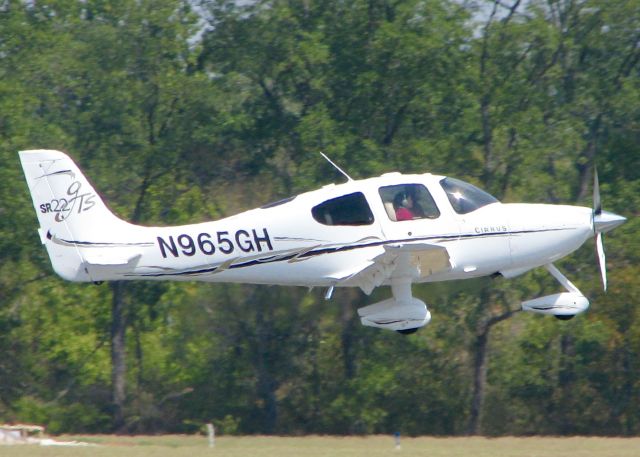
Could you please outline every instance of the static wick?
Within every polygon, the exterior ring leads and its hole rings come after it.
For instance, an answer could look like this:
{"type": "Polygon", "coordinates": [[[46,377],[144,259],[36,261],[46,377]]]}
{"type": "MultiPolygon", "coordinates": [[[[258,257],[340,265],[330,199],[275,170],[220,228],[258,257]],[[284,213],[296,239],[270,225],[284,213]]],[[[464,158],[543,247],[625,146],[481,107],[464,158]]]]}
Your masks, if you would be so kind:
{"type": "Polygon", "coordinates": [[[332,296],[334,290],[334,286],[332,284],[327,290],[325,294],[325,300],[330,300],[332,296]]]}
{"type": "Polygon", "coordinates": [[[343,170],[330,159],[322,152],[319,153],[334,167],[350,181],[353,181],[353,179],[343,170]]]}

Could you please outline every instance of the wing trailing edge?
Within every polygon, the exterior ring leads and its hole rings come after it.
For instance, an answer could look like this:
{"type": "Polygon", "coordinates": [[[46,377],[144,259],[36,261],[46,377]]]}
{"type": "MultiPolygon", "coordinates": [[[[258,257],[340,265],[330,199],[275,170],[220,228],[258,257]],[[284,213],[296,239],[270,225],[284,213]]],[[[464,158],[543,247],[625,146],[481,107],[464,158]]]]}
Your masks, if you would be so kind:
{"type": "Polygon", "coordinates": [[[446,248],[437,245],[425,243],[403,243],[401,244],[392,244],[383,246],[384,252],[367,262],[352,269],[338,272],[330,277],[336,281],[336,285],[345,286],[356,286],[361,288],[366,294],[370,294],[375,288],[388,282],[395,277],[409,277],[417,279],[423,279],[428,276],[445,271],[449,271],[453,267],[450,256],[446,248]]]}

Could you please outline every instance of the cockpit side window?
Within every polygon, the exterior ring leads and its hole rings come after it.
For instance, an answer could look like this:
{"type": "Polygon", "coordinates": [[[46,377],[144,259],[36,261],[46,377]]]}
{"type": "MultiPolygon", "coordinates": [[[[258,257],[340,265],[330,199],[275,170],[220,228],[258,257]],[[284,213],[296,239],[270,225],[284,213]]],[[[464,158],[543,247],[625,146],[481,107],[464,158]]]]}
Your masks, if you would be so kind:
{"type": "Polygon", "coordinates": [[[440,183],[446,194],[455,212],[459,214],[466,214],[474,211],[482,207],[490,204],[499,202],[497,199],[488,193],[466,182],[456,179],[447,177],[441,180],[440,183]]]}
{"type": "Polygon", "coordinates": [[[379,188],[379,193],[383,202],[387,214],[392,221],[400,221],[429,218],[434,220],[440,216],[440,212],[436,204],[431,195],[425,186],[421,184],[402,184],[400,185],[385,186],[379,188]]]}
{"type": "Polygon", "coordinates": [[[312,215],[315,220],[321,224],[333,226],[348,225],[354,226],[361,225],[371,225],[375,221],[369,205],[364,195],[360,191],[328,200],[312,208],[312,215]]]}

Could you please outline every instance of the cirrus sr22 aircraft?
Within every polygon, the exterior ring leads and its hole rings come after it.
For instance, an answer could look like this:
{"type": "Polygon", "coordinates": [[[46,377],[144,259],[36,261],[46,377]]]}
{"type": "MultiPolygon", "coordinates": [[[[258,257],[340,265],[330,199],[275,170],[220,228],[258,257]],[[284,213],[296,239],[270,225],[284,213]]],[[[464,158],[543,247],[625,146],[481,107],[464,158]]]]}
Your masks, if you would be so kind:
{"type": "Polygon", "coordinates": [[[431,316],[424,302],[412,296],[411,284],[497,275],[511,278],[543,265],[567,291],[522,302],[523,310],[568,319],[588,308],[590,302],[552,263],[576,250],[595,233],[603,282],[606,290],[606,276],[602,234],[622,224],[626,218],[601,210],[597,176],[594,180],[594,208],[544,204],[503,204],[485,192],[468,183],[453,178],[429,174],[407,175],[393,172],[369,179],[353,180],[338,168],[348,179],[347,183],[327,186],[216,221],[172,227],[143,227],[123,221],[112,213],[73,161],[64,153],[52,150],[20,151],[20,158],[40,225],[39,233],[56,273],[66,280],[97,283],[110,280],[175,280],[290,285],[327,288],[326,299],[330,298],[334,287],[358,287],[368,294],[377,286],[389,285],[393,297],[357,310],[364,325],[411,333],[430,322],[431,316]]]}

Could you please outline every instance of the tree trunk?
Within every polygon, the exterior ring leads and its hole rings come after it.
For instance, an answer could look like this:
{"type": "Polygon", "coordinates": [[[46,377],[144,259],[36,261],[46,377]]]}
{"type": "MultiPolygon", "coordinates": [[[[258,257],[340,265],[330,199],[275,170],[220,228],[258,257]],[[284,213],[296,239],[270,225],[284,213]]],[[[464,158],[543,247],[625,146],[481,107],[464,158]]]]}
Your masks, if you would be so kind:
{"type": "Polygon", "coordinates": [[[111,355],[112,371],[111,375],[112,385],[113,429],[120,432],[124,427],[124,408],[126,397],[126,357],[125,336],[126,324],[124,290],[124,284],[120,281],[110,283],[112,294],[111,347],[111,355]]]}
{"type": "MultiPolygon", "coordinates": [[[[125,341],[127,325],[125,294],[125,283],[121,281],[115,281],[110,283],[112,294],[111,339],[111,358],[112,370],[111,374],[112,388],[113,428],[116,432],[124,432],[125,424],[124,408],[126,399],[126,376],[127,372],[126,361],[126,346],[125,341]]],[[[132,223],[136,224],[140,221],[143,205],[147,190],[150,184],[151,159],[148,159],[145,168],[144,177],[131,219],[132,223]]]]}
{"type": "Polygon", "coordinates": [[[473,369],[473,390],[469,420],[467,430],[467,435],[478,435],[481,431],[481,415],[485,397],[485,391],[487,372],[487,362],[489,334],[493,326],[507,319],[520,310],[512,310],[510,309],[499,315],[492,316],[481,325],[476,335],[476,340],[474,346],[473,369]]]}
{"type": "MultiPolygon", "coordinates": [[[[270,363],[272,362],[270,353],[272,329],[270,320],[272,316],[265,316],[264,303],[262,300],[254,300],[256,303],[256,320],[257,354],[257,394],[263,404],[262,411],[263,419],[262,432],[268,434],[273,434],[276,430],[278,413],[276,395],[277,383],[271,371],[270,363]]],[[[256,296],[256,292],[254,288],[254,297],[256,296]]]]}
{"type": "Polygon", "coordinates": [[[575,352],[573,337],[567,333],[560,336],[560,355],[557,385],[558,392],[555,418],[556,422],[555,430],[561,435],[565,435],[575,434],[574,422],[572,419],[572,409],[574,409],[574,392],[575,372],[574,368],[575,352]]]}
{"type": "Polygon", "coordinates": [[[355,376],[356,366],[354,344],[354,328],[356,324],[356,320],[354,310],[354,306],[358,306],[362,300],[362,295],[359,291],[355,290],[349,292],[350,298],[341,301],[341,342],[343,361],[345,379],[351,379],[355,376]]]}
{"type": "Polygon", "coordinates": [[[478,435],[480,432],[480,417],[484,400],[486,380],[486,361],[488,334],[490,327],[485,326],[480,334],[476,336],[476,340],[473,361],[473,390],[470,414],[467,430],[467,435],[478,435]]]}

